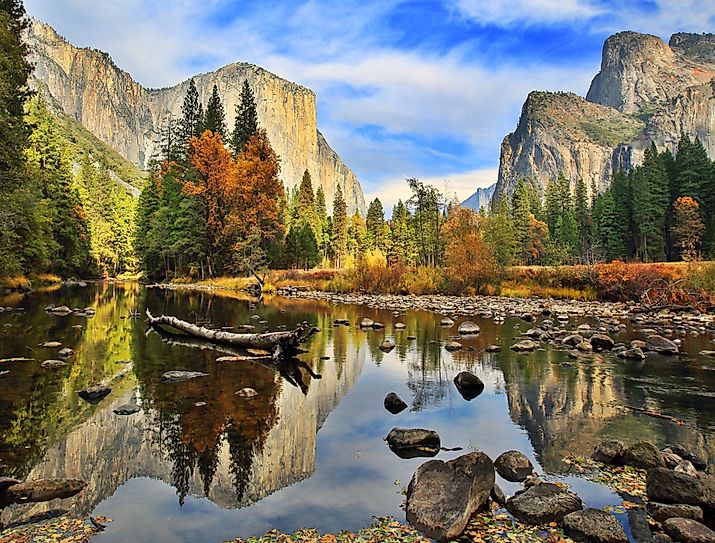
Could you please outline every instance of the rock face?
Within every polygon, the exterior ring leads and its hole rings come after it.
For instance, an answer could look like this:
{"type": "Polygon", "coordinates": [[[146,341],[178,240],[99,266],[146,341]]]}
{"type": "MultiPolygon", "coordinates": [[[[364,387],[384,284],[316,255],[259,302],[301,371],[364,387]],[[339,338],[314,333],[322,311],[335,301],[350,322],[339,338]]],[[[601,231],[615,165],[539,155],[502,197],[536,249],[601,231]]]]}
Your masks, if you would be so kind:
{"type": "Polygon", "coordinates": [[[477,211],[483,208],[485,211],[489,209],[490,204],[496,188],[496,183],[495,183],[485,188],[478,188],[471,196],[461,203],[462,206],[477,211]]]}
{"type": "MultiPolygon", "coordinates": [[[[49,104],[81,122],[89,130],[128,160],[143,168],[147,166],[157,147],[156,134],[170,113],[177,118],[190,81],[185,81],[170,88],[146,89],[132,79],[130,75],[116,66],[108,54],[96,50],[75,48],[47,25],[33,20],[26,39],[31,52],[30,60],[35,66],[32,85],[43,93],[49,104]]],[[[266,129],[273,148],[281,158],[281,177],[288,188],[298,184],[305,169],[309,171],[315,184],[322,185],[328,205],[332,207],[336,184],[340,183],[350,213],[356,209],[365,214],[364,196],[356,176],[330,147],[316,126],[316,95],[309,89],[282,79],[259,67],[244,63],[234,63],[213,72],[198,75],[194,78],[201,100],[205,106],[215,83],[218,88],[227,116],[227,124],[232,127],[236,103],[240,102],[240,90],[244,80],[248,81],[255,95],[259,124],[266,129]]]]}
{"type": "Polygon", "coordinates": [[[474,452],[447,462],[436,460],[429,461],[418,468],[408,486],[406,504],[406,517],[409,522],[427,536],[438,541],[447,541],[460,535],[473,514],[486,504],[495,481],[494,465],[489,457],[481,452],[474,452]]]}

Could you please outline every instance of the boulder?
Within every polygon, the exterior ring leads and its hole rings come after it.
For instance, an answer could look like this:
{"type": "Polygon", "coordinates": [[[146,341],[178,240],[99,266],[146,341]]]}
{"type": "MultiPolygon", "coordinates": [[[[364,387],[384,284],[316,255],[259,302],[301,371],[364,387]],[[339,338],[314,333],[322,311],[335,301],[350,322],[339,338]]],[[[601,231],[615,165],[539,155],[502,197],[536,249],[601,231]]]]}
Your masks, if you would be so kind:
{"type": "Polygon", "coordinates": [[[698,473],[692,463],[688,460],[683,460],[672,469],[677,472],[684,473],[690,475],[694,477],[698,477],[698,473]]]}
{"type": "Polygon", "coordinates": [[[242,398],[249,399],[254,397],[258,395],[258,393],[255,389],[248,387],[246,387],[241,389],[235,393],[238,396],[242,398]]]}
{"type": "Polygon", "coordinates": [[[395,347],[395,342],[392,338],[387,338],[382,341],[382,342],[379,347],[379,349],[383,352],[388,353],[392,351],[395,347]]]}
{"type": "Polygon", "coordinates": [[[593,460],[607,464],[616,464],[620,463],[623,452],[625,448],[623,442],[616,440],[606,440],[599,443],[595,448],[591,456],[593,460]]]}
{"type": "Polygon", "coordinates": [[[110,394],[112,389],[105,385],[99,384],[95,384],[83,390],[78,392],[79,396],[84,400],[91,404],[97,404],[108,395],[110,394]]]}
{"type": "Polygon", "coordinates": [[[434,430],[419,429],[393,428],[385,438],[391,450],[398,456],[402,458],[429,457],[435,456],[439,451],[441,447],[441,441],[439,435],[434,430]]]}
{"type": "Polygon", "coordinates": [[[480,333],[480,327],[475,323],[471,321],[464,321],[459,325],[458,330],[458,334],[463,335],[475,335],[480,333]]]}
{"type": "Polygon", "coordinates": [[[501,346],[497,345],[490,345],[484,350],[488,353],[496,353],[501,352],[501,346]]]}
{"type": "Polygon", "coordinates": [[[50,360],[46,360],[41,363],[41,367],[46,368],[57,368],[67,366],[66,362],[62,360],[48,359],[50,360]]]}
{"type": "Polygon", "coordinates": [[[454,352],[462,349],[463,347],[464,346],[460,343],[455,341],[447,341],[445,344],[445,349],[450,352],[454,352]]]}
{"type": "Polygon", "coordinates": [[[520,482],[526,479],[533,471],[533,465],[527,457],[519,451],[513,450],[502,453],[495,461],[495,467],[500,476],[511,482],[520,482]]]}
{"type": "Polygon", "coordinates": [[[566,515],[563,519],[563,527],[566,534],[576,541],[587,543],[628,543],[629,540],[622,526],[612,514],[598,509],[589,508],[582,511],[576,511],[566,515]]]}
{"type": "Polygon", "coordinates": [[[619,352],[617,356],[623,359],[630,360],[635,360],[640,361],[645,359],[646,357],[642,350],[637,347],[632,348],[628,349],[619,352]]]}
{"type": "Polygon", "coordinates": [[[473,452],[450,461],[432,460],[421,465],[414,474],[408,486],[406,502],[406,517],[408,522],[427,536],[437,541],[442,542],[458,537],[464,530],[473,514],[487,503],[495,482],[494,466],[490,458],[482,452],[473,452]]]}
{"type": "Polygon", "coordinates": [[[562,344],[567,345],[569,345],[574,347],[584,341],[584,337],[579,334],[572,334],[567,336],[562,340],[562,344]]]}
{"type": "Polygon", "coordinates": [[[393,414],[397,414],[401,412],[408,407],[406,403],[394,392],[389,392],[391,393],[387,394],[384,400],[384,406],[386,410],[393,414]]]}
{"type": "Polygon", "coordinates": [[[367,318],[363,318],[360,322],[359,326],[362,328],[372,328],[374,323],[375,322],[371,319],[367,318]]]}
{"type": "Polygon", "coordinates": [[[700,456],[692,451],[687,449],[680,444],[676,444],[669,447],[672,451],[683,459],[688,460],[693,464],[695,468],[699,470],[703,470],[707,467],[707,463],[704,458],[700,456]]]}
{"type": "Polygon", "coordinates": [[[114,409],[113,412],[118,415],[121,415],[125,416],[129,415],[134,414],[140,411],[140,407],[133,403],[128,403],[120,406],[114,409]]]}
{"type": "Polygon", "coordinates": [[[448,317],[445,317],[440,320],[440,326],[446,327],[450,327],[454,325],[456,323],[452,319],[448,317]]]}
{"type": "Polygon", "coordinates": [[[674,469],[678,465],[684,460],[680,456],[674,453],[671,448],[665,448],[661,453],[665,463],[665,466],[670,469],[674,469]]]}
{"type": "Polygon", "coordinates": [[[209,375],[206,373],[195,371],[185,371],[173,370],[164,373],[160,378],[160,381],[166,383],[174,383],[181,382],[209,375]]]}
{"type": "Polygon", "coordinates": [[[663,527],[666,533],[675,541],[682,543],[715,543],[715,532],[700,522],[691,519],[681,518],[672,518],[663,522],[663,527]]]}
{"type": "Polygon", "coordinates": [[[15,503],[44,502],[59,498],[62,499],[74,496],[86,487],[87,483],[84,481],[76,479],[37,479],[39,480],[27,481],[12,486],[7,489],[6,493],[15,503]]]}
{"type": "Polygon", "coordinates": [[[68,358],[74,355],[74,353],[73,349],[66,347],[65,347],[58,352],[58,356],[62,358],[68,358]]]}
{"type": "Polygon", "coordinates": [[[595,334],[590,337],[590,342],[594,349],[598,351],[610,350],[614,348],[615,342],[612,338],[604,334],[595,334]]]}
{"type": "Polygon", "coordinates": [[[591,352],[593,351],[593,347],[591,343],[587,341],[584,341],[575,346],[578,351],[585,352],[591,352]]]}
{"type": "Polygon", "coordinates": [[[697,478],[687,474],[674,471],[664,468],[649,469],[646,480],[646,490],[649,500],[664,503],[697,505],[715,509],[715,477],[701,473],[697,478]]]}
{"type": "Polygon", "coordinates": [[[648,441],[639,441],[626,448],[623,453],[622,462],[627,465],[642,469],[650,469],[660,467],[664,467],[665,463],[659,450],[654,444],[648,441]]]}
{"type": "Polygon", "coordinates": [[[490,493],[490,498],[497,504],[503,507],[506,502],[506,496],[503,491],[499,485],[495,483],[490,493]]]}
{"type": "Polygon", "coordinates": [[[479,377],[468,371],[463,371],[456,375],[454,379],[454,382],[460,394],[465,400],[469,401],[477,397],[483,392],[485,385],[479,377]]]}
{"type": "Polygon", "coordinates": [[[11,486],[19,484],[21,481],[17,480],[13,478],[0,476],[0,492],[2,492],[6,490],[11,486]]]}
{"type": "Polygon", "coordinates": [[[647,504],[647,509],[652,518],[659,522],[663,522],[670,518],[688,518],[699,521],[703,521],[703,509],[699,506],[684,504],[667,504],[651,501],[647,504]]]}
{"type": "Polygon", "coordinates": [[[530,352],[536,350],[539,346],[535,341],[526,339],[528,340],[523,340],[516,343],[511,346],[511,350],[518,352],[530,352]]]}
{"type": "Polygon", "coordinates": [[[550,522],[559,522],[568,514],[582,509],[582,501],[577,495],[570,491],[551,483],[543,483],[532,487],[509,498],[506,503],[506,509],[519,520],[528,524],[538,525],[550,522]]]}
{"type": "Polygon", "coordinates": [[[679,352],[678,346],[672,341],[659,335],[651,335],[647,337],[645,349],[656,352],[660,354],[669,355],[673,355],[679,352]]]}

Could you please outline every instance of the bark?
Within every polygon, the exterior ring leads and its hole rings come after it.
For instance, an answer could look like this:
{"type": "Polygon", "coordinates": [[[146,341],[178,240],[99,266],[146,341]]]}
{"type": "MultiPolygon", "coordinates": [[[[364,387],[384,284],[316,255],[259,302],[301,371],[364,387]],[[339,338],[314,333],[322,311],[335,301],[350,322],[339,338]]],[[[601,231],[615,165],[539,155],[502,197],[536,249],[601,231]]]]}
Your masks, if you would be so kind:
{"type": "Polygon", "coordinates": [[[148,324],[153,327],[168,326],[190,336],[202,339],[215,344],[227,345],[240,348],[262,349],[271,352],[274,359],[291,356],[300,352],[299,346],[306,341],[315,333],[320,330],[315,327],[311,327],[305,322],[292,331],[244,334],[238,334],[221,330],[215,330],[195,325],[172,316],[165,316],[153,317],[148,308],[146,312],[148,324]]]}

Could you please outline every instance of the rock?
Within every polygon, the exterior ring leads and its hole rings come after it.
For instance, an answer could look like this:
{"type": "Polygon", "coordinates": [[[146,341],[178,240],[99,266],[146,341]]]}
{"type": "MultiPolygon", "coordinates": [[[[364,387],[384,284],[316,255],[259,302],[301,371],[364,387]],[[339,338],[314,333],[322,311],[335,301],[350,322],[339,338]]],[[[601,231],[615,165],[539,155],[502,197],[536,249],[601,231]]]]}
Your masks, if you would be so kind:
{"type": "Polygon", "coordinates": [[[579,334],[572,334],[567,336],[562,340],[562,344],[571,346],[575,347],[580,343],[584,342],[584,337],[579,334]]]}
{"type": "Polygon", "coordinates": [[[6,490],[11,486],[19,484],[21,481],[18,480],[13,478],[0,476],[0,492],[2,492],[6,490]]]}
{"type": "Polygon", "coordinates": [[[435,456],[439,451],[441,447],[441,441],[439,435],[434,430],[397,428],[392,429],[385,438],[390,449],[398,456],[402,458],[429,457],[435,456]]]}
{"type": "Polygon", "coordinates": [[[114,409],[113,412],[118,415],[125,415],[123,416],[134,414],[140,411],[140,407],[133,403],[128,403],[120,406],[114,409]]]}
{"type": "Polygon", "coordinates": [[[462,349],[463,347],[464,346],[460,343],[455,341],[447,341],[445,344],[445,349],[450,352],[454,352],[462,349]]]}
{"type": "Polygon", "coordinates": [[[480,333],[480,327],[475,323],[471,321],[464,321],[459,325],[458,330],[458,334],[463,335],[475,335],[480,333]]]}
{"type": "Polygon", "coordinates": [[[374,323],[375,322],[371,319],[367,318],[363,318],[360,322],[360,327],[363,328],[372,328],[374,323]]]}
{"type": "Polygon", "coordinates": [[[544,483],[532,487],[509,498],[506,503],[506,509],[519,520],[528,524],[541,524],[560,521],[568,514],[582,509],[582,501],[576,494],[551,483],[544,483]]]}
{"type": "Polygon", "coordinates": [[[350,321],[347,319],[334,319],[334,326],[350,326],[350,321]]]}
{"type": "Polygon", "coordinates": [[[622,462],[627,465],[642,469],[650,469],[664,466],[665,464],[661,454],[657,447],[652,443],[648,441],[639,441],[625,449],[623,453],[622,462]]]}
{"type": "Polygon", "coordinates": [[[715,350],[703,350],[699,352],[699,356],[715,358],[715,350]]]}
{"type": "Polygon", "coordinates": [[[639,348],[635,347],[633,348],[624,350],[618,353],[618,357],[628,360],[644,360],[646,357],[642,350],[639,348]]]}
{"type": "Polygon", "coordinates": [[[541,478],[534,474],[533,474],[526,477],[522,482],[524,489],[526,489],[545,483],[541,478]]]}
{"type": "Polygon", "coordinates": [[[512,450],[503,453],[496,458],[495,463],[495,467],[500,476],[511,482],[520,482],[526,479],[533,471],[533,465],[527,457],[519,451],[512,450]]]}
{"type": "Polygon", "coordinates": [[[440,326],[445,327],[450,327],[454,325],[456,323],[451,318],[445,317],[440,320],[440,326]]]}
{"type": "Polygon", "coordinates": [[[395,392],[391,392],[387,394],[384,400],[384,406],[386,410],[393,414],[397,414],[401,412],[408,407],[406,403],[395,392]]]}
{"type": "Polygon", "coordinates": [[[383,323],[379,322],[373,322],[372,327],[375,330],[381,329],[385,328],[385,325],[383,323]]]}
{"type": "Polygon", "coordinates": [[[87,486],[87,482],[77,479],[37,479],[39,480],[27,481],[12,486],[7,489],[6,493],[15,503],[44,502],[59,498],[62,499],[71,497],[77,494],[87,486]]]}
{"type": "Polygon", "coordinates": [[[523,340],[518,342],[511,346],[511,350],[518,352],[530,352],[536,350],[539,346],[537,343],[531,340],[523,340]]]}
{"type": "Polygon", "coordinates": [[[594,349],[598,351],[611,350],[615,344],[614,340],[610,337],[604,334],[595,334],[590,337],[590,342],[594,349]]]}
{"type": "Polygon", "coordinates": [[[700,473],[698,479],[687,474],[674,471],[664,468],[649,469],[646,480],[646,490],[649,500],[658,502],[704,506],[710,508],[715,508],[715,477],[700,473]]]}
{"type": "Polygon", "coordinates": [[[703,519],[703,509],[699,506],[683,504],[666,504],[650,501],[647,506],[648,513],[658,522],[663,522],[670,518],[688,518],[700,521],[703,519]]]}
{"type": "Polygon", "coordinates": [[[67,306],[63,305],[64,306],[48,306],[45,311],[53,314],[60,316],[64,316],[72,313],[74,311],[67,306]]]}
{"type": "Polygon", "coordinates": [[[47,348],[56,348],[62,346],[62,343],[57,341],[48,341],[39,345],[40,347],[47,348]]]}
{"type": "Polygon", "coordinates": [[[604,511],[591,508],[580,511],[576,511],[567,515],[563,519],[563,527],[566,534],[576,541],[587,543],[628,543],[629,540],[622,526],[613,515],[604,511]]]}
{"type": "Polygon", "coordinates": [[[490,493],[490,497],[497,505],[504,506],[506,502],[506,496],[503,491],[499,485],[495,483],[490,493]]]}
{"type": "Polygon", "coordinates": [[[105,385],[99,384],[95,384],[83,390],[78,392],[79,396],[84,400],[91,404],[97,404],[108,395],[110,394],[112,389],[105,385]]]}
{"type": "Polygon", "coordinates": [[[174,383],[181,382],[209,375],[206,373],[195,371],[183,371],[173,370],[164,373],[160,378],[160,381],[166,383],[174,383]]]}
{"type": "Polygon", "coordinates": [[[393,325],[394,329],[400,330],[404,330],[406,327],[406,325],[404,323],[398,322],[393,325]]]}
{"type": "Polygon", "coordinates": [[[254,397],[258,395],[258,393],[255,389],[247,387],[245,387],[235,393],[238,396],[242,398],[249,399],[254,397]]]}
{"type": "Polygon", "coordinates": [[[683,543],[715,543],[715,532],[703,524],[695,520],[684,518],[672,518],[663,522],[663,527],[666,533],[674,540],[683,543]]]}
{"type": "Polygon", "coordinates": [[[631,348],[633,348],[644,349],[646,346],[646,342],[641,340],[632,340],[630,343],[631,348]]]}
{"type": "Polygon", "coordinates": [[[396,345],[394,340],[390,338],[385,338],[382,342],[379,347],[380,350],[386,353],[390,352],[394,349],[396,345]]]}
{"type": "Polygon", "coordinates": [[[673,468],[675,472],[684,473],[690,475],[694,477],[698,477],[698,472],[690,461],[686,460],[683,460],[679,463],[673,468]]]}
{"type": "Polygon", "coordinates": [[[595,448],[591,456],[593,460],[607,464],[619,464],[625,448],[623,442],[616,440],[606,440],[599,443],[595,448]]]}
{"type": "Polygon", "coordinates": [[[46,368],[57,368],[67,366],[66,362],[61,360],[49,359],[50,360],[46,360],[41,363],[41,367],[46,368]]]}
{"type": "Polygon", "coordinates": [[[670,447],[672,451],[683,459],[688,460],[694,465],[696,469],[700,470],[704,470],[707,466],[707,462],[701,457],[697,454],[687,449],[679,444],[675,444],[670,447]]]}
{"type": "Polygon", "coordinates": [[[586,341],[584,341],[576,345],[576,349],[582,352],[589,352],[593,351],[593,347],[592,344],[586,341]]]}
{"type": "Polygon", "coordinates": [[[58,356],[62,358],[68,358],[74,355],[74,353],[73,349],[67,347],[62,349],[58,352],[58,356]]]}
{"type": "Polygon", "coordinates": [[[523,313],[520,318],[526,322],[534,322],[535,320],[535,318],[533,314],[529,313],[523,313]]]}
{"type": "Polygon", "coordinates": [[[406,517],[408,522],[427,536],[437,541],[442,542],[456,538],[462,533],[473,514],[486,504],[495,483],[494,466],[490,458],[482,452],[473,452],[450,461],[432,460],[421,465],[414,474],[408,486],[406,502],[406,517]]]}
{"type": "Polygon", "coordinates": [[[653,543],[653,536],[650,527],[650,519],[645,509],[641,507],[636,508],[631,508],[627,509],[628,522],[631,534],[637,543],[653,543]]]}
{"type": "Polygon", "coordinates": [[[662,532],[658,532],[658,533],[653,534],[653,543],[673,543],[673,541],[671,537],[666,534],[662,532]]]}
{"type": "Polygon", "coordinates": [[[484,350],[488,353],[496,353],[501,352],[501,346],[497,345],[490,345],[484,350]]]}
{"type": "Polygon", "coordinates": [[[460,394],[465,400],[469,401],[480,395],[483,391],[485,385],[479,377],[468,371],[463,371],[456,375],[454,379],[454,382],[460,394]]]}
{"type": "Polygon", "coordinates": [[[673,469],[684,460],[681,457],[671,451],[670,447],[661,452],[663,458],[665,463],[666,467],[670,469],[673,469]]]}
{"type": "Polygon", "coordinates": [[[659,335],[651,335],[647,337],[645,349],[656,352],[660,354],[669,355],[673,355],[679,352],[678,346],[672,341],[659,335]]]}

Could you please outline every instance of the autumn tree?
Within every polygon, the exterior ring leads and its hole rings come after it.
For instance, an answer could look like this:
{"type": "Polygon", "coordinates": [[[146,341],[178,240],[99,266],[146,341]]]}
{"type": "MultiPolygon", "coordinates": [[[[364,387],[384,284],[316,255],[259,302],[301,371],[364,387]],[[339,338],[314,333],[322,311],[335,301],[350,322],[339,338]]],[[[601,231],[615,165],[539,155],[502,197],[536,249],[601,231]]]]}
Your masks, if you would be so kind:
{"type": "Polygon", "coordinates": [[[701,244],[705,227],[701,214],[700,206],[694,198],[687,196],[681,196],[676,200],[674,205],[675,215],[675,224],[673,230],[674,237],[682,259],[688,261],[697,260],[699,257],[701,244]]]}
{"type": "Polygon", "coordinates": [[[234,126],[231,136],[230,145],[232,151],[236,156],[248,141],[258,130],[258,123],[255,99],[247,80],[244,80],[242,87],[240,101],[236,106],[234,126]]]}

